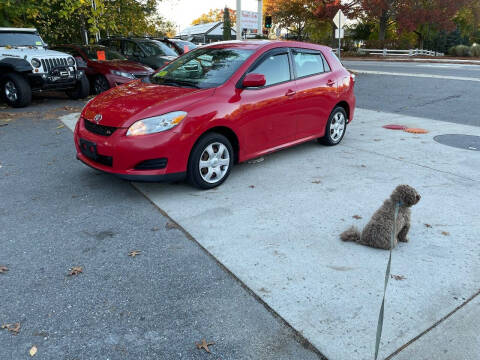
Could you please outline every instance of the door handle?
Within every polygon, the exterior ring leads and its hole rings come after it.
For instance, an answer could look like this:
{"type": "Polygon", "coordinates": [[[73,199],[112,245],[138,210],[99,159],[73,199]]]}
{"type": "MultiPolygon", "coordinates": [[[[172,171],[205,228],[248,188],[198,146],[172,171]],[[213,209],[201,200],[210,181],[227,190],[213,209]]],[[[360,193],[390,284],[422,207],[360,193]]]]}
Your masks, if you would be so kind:
{"type": "Polygon", "coordinates": [[[328,80],[327,82],[327,86],[331,87],[335,85],[335,81],[332,80],[328,80]]]}
{"type": "Polygon", "coordinates": [[[285,96],[292,96],[296,94],[296,91],[290,89],[286,92],[285,96]]]}

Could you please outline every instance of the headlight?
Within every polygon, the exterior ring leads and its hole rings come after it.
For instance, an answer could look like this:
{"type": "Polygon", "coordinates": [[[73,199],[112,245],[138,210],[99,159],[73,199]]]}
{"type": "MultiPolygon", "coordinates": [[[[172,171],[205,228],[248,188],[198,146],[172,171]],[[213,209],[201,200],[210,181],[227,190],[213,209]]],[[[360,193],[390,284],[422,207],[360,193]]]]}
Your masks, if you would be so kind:
{"type": "Polygon", "coordinates": [[[149,134],[156,133],[168,130],[174,127],[180,123],[187,115],[187,113],[182,111],[177,111],[162,115],[144,119],[136,122],[130,126],[127,132],[127,136],[131,136],[144,135],[149,134]]]}
{"type": "Polygon", "coordinates": [[[40,60],[39,60],[35,58],[34,57],[31,61],[32,66],[36,68],[38,68],[42,65],[41,64],[40,60]]]}
{"type": "Polygon", "coordinates": [[[135,76],[133,74],[126,72],[119,71],[113,70],[112,69],[112,74],[123,77],[133,79],[135,79],[135,76]]]}
{"type": "Polygon", "coordinates": [[[71,66],[75,65],[75,61],[73,57],[69,57],[68,59],[67,57],[67,64],[71,66]]]}

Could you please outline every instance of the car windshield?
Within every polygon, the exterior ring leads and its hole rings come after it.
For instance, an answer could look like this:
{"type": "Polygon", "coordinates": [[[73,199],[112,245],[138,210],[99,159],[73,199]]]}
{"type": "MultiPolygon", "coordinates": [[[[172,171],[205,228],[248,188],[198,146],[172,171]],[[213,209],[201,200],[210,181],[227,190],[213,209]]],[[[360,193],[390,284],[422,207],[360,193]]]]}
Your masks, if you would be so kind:
{"type": "Polygon", "coordinates": [[[38,34],[31,32],[0,32],[0,46],[45,46],[41,38],[38,34]]]}
{"type": "Polygon", "coordinates": [[[197,47],[196,46],[196,45],[190,42],[178,40],[171,40],[178,46],[185,52],[185,50],[190,51],[197,47]]]}
{"type": "Polygon", "coordinates": [[[85,53],[87,56],[89,60],[127,60],[124,56],[117,52],[102,46],[84,46],[86,47],[82,47],[82,49],[85,53]]]}
{"type": "Polygon", "coordinates": [[[160,71],[150,77],[150,81],[155,84],[164,85],[183,86],[201,88],[207,88],[216,87],[224,83],[245,61],[253,52],[253,50],[238,49],[230,48],[198,48],[184,55],[166,66],[160,71]]]}
{"type": "Polygon", "coordinates": [[[178,54],[166,45],[163,43],[159,41],[151,40],[152,41],[148,41],[140,42],[140,45],[145,52],[146,52],[147,56],[173,56],[177,57],[179,55],[178,54]]]}

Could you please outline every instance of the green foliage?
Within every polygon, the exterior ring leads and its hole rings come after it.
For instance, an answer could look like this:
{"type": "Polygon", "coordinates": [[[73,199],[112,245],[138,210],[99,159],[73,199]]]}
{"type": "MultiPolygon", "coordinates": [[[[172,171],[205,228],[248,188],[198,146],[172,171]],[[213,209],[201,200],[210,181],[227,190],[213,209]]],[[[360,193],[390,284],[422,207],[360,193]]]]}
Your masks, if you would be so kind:
{"type": "Polygon", "coordinates": [[[232,27],[231,23],[230,12],[228,8],[226,6],[223,13],[223,40],[231,40],[231,27],[232,27]]]}
{"type": "Polygon", "coordinates": [[[480,57],[480,45],[478,44],[473,44],[470,48],[470,55],[474,57],[480,57]]]}
{"type": "Polygon", "coordinates": [[[172,24],[156,14],[157,10],[157,0],[94,0],[95,8],[92,4],[92,0],[0,0],[0,26],[31,27],[36,27],[46,42],[50,44],[61,43],[84,43],[86,31],[90,42],[94,42],[96,34],[107,35],[159,35],[176,30],[172,24]]]}
{"type": "Polygon", "coordinates": [[[465,57],[470,56],[470,47],[469,47],[465,45],[458,45],[451,47],[448,52],[448,54],[452,56],[465,57]]]}

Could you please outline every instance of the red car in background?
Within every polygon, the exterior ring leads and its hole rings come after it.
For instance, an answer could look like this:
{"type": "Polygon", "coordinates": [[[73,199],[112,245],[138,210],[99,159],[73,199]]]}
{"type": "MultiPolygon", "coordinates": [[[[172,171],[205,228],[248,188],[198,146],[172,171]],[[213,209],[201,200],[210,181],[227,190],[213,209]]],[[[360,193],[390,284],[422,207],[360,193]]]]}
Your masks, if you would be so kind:
{"type": "Polygon", "coordinates": [[[97,45],[60,45],[52,48],[55,50],[64,52],[73,56],[76,60],[78,69],[84,70],[90,82],[90,87],[95,94],[99,94],[111,88],[131,81],[149,76],[154,72],[150,67],[134,62],[128,60],[122,55],[103,46],[97,45]]]}
{"type": "Polygon", "coordinates": [[[243,41],[218,43],[192,50],[167,65],[153,75],[110,90],[96,97],[85,106],[76,125],[74,138],[78,159],[94,168],[129,180],[142,181],[178,180],[187,177],[192,184],[203,189],[213,188],[224,182],[234,164],[304,142],[316,139],[327,145],[336,145],[340,143],[353,116],[355,107],[354,85],[355,77],[345,69],[330,48],[301,42],[278,41],[243,41]]]}

